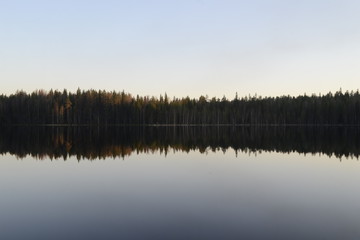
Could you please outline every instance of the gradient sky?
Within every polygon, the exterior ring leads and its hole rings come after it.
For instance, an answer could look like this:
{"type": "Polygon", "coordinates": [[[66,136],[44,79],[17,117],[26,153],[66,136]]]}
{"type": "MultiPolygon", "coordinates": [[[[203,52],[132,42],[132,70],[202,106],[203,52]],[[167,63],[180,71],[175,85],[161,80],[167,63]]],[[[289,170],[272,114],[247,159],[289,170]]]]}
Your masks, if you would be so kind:
{"type": "Polygon", "coordinates": [[[301,1],[284,0],[220,1],[197,0],[185,1],[90,1],[63,0],[59,1],[38,0],[0,0],[0,93],[9,94],[21,89],[30,92],[37,89],[67,89],[72,91],[89,88],[122,91],[143,95],[159,95],[165,92],[170,96],[185,96],[196,97],[203,95],[233,98],[236,92],[241,96],[258,94],[263,96],[311,94],[340,90],[358,90],[360,83],[360,1],[327,1],[323,0],[301,1]]]}

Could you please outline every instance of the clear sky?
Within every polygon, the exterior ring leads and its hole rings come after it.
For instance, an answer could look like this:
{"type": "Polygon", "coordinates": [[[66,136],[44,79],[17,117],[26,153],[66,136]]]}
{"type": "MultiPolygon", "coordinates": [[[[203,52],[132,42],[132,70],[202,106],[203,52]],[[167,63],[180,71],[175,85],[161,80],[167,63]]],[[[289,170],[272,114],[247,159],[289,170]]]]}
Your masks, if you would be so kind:
{"type": "Polygon", "coordinates": [[[302,0],[273,0],[229,1],[225,0],[139,1],[121,1],[63,0],[59,1],[39,0],[0,0],[0,93],[9,94],[21,89],[30,92],[37,89],[66,89],[74,91],[78,88],[124,91],[134,94],[157,96],[166,92],[170,96],[185,96],[196,97],[203,95],[233,98],[236,92],[241,96],[258,94],[263,96],[311,94],[340,90],[358,90],[360,82],[360,1],[302,0]]]}

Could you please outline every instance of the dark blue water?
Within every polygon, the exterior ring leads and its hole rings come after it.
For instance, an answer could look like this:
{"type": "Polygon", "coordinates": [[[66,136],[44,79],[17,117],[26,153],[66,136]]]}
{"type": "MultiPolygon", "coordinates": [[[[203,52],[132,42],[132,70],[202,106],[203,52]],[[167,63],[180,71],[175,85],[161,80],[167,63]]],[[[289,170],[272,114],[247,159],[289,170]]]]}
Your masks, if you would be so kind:
{"type": "Polygon", "coordinates": [[[29,157],[18,159],[10,154],[0,155],[0,239],[360,239],[360,194],[358,190],[360,179],[360,163],[355,159],[341,160],[322,155],[300,155],[296,153],[287,154],[271,152],[252,154],[241,152],[236,156],[233,150],[202,153],[197,151],[169,153],[165,156],[157,151],[148,153],[132,154],[123,159],[119,157],[93,160],[83,160],[78,162],[75,158],[51,160],[45,156],[41,159],[29,157]]]}

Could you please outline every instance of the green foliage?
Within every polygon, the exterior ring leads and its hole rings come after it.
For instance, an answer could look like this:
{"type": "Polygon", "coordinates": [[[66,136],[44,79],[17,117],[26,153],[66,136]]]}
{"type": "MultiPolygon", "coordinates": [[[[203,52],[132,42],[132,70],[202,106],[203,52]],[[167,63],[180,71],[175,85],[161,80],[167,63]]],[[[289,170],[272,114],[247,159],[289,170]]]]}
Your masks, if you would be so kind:
{"type": "Polygon", "coordinates": [[[130,93],[120,92],[112,92],[89,90],[84,92],[79,89],[74,93],[70,93],[66,90],[62,91],[36,91],[30,94],[21,91],[9,96],[0,95],[0,124],[71,124],[108,125],[140,125],[144,124],[153,125],[157,124],[174,125],[219,125],[223,124],[240,125],[282,125],[287,124],[310,125],[360,125],[360,95],[358,91],[343,93],[339,91],[334,94],[290,97],[292,96],[272,97],[250,96],[240,99],[237,94],[233,100],[228,100],[225,96],[221,99],[211,98],[207,96],[201,96],[197,99],[192,99],[188,97],[170,100],[166,94],[158,98],[146,96],[139,96],[133,97],[130,93]]]}

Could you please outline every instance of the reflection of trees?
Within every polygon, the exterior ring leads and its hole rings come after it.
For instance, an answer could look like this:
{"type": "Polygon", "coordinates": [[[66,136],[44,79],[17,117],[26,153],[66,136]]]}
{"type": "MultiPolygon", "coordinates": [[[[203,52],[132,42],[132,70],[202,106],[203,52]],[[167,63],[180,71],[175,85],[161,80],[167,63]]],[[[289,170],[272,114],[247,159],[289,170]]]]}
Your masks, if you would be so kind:
{"type": "Polygon", "coordinates": [[[0,153],[11,153],[21,158],[30,155],[41,159],[47,157],[52,158],[66,158],[70,156],[75,156],[79,159],[93,159],[111,157],[124,157],[136,153],[150,153],[156,151],[166,154],[170,151],[186,151],[197,150],[201,152],[223,150],[231,148],[237,151],[253,152],[264,151],[274,151],[286,153],[293,152],[304,153],[334,155],[339,158],[344,157],[353,157],[358,158],[360,153],[360,129],[349,127],[107,127],[10,127],[1,129],[0,138],[0,153]]]}

